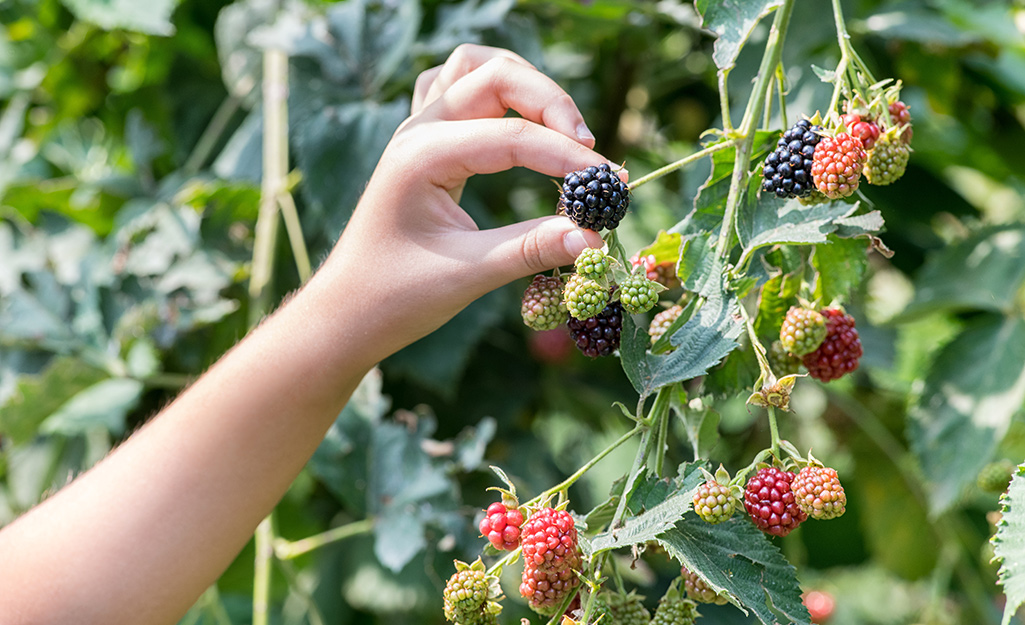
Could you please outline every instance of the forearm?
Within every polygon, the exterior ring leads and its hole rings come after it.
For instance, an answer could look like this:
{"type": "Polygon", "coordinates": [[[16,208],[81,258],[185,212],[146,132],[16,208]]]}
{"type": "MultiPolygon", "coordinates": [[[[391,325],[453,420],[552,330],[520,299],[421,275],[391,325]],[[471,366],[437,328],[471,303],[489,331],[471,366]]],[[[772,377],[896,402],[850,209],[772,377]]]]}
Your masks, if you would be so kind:
{"type": "Polygon", "coordinates": [[[377,356],[365,343],[373,332],[372,321],[356,329],[335,320],[359,318],[348,314],[344,300],[324,280],[316,278],[293,300],[265,322],[152,421],[96,467],[0,533],[0,614],[22,616],[13,623],[175,623],[200,593],[220,575],[245,544],[256,525],[271,510],[318,445],[328,427],[377,356]]]}

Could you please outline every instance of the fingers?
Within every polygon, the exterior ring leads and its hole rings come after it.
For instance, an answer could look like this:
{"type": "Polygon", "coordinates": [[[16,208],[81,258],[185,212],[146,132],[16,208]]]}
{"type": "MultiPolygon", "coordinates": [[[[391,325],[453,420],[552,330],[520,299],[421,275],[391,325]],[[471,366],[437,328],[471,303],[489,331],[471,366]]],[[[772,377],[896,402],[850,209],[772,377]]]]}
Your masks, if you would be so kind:
{"type": "Polygon", "coordinates": [[[462,120],[503,117],[510,108],[517,111],[525,118],[548,127],[590,147],[594,145],[594,138],[588,129],[580,112],[570,96],[551,79],[535,69],[504,57],[496,57],[461,78],[422,111],[422,120],[462,120]]]}
{"type": "Polygon", "coordinates": [[[472,175],[494,173],[516,167],[524,167],[554,177],[561,177],[568,172],[609,162],[596,152],[561,133],[525,119],[513,118],[501,118],[418,124],[409,128],[403,142],[396,146],[396,154],[417,155],[406,167],[414,167],[433,184],[449,189],[460,184],[472,175]]]}
{"type": "Polygon", "coordinates": [[[457,81],[493,58],[505,58],[531,68],[535,67],[516,53],[503,49],[472,44],[462,44],[456,48],[443,65],[425,71],[417,79],[412,100],[411,114],[417,113],[436,99],[457,81]]]}
{"type": "Polygon", "coordinates": [[[595,232],[579,228],[566,217],[552,216],[517,223],[504,227],[478,232],[465,239],[464,245],[472,246],[473,257],[479,259],[476,278],[481,280],[485,291],[519,278],[573,263],[581,251],[590,247],[600,247],[604,244],[601,236],[595,232]]]}

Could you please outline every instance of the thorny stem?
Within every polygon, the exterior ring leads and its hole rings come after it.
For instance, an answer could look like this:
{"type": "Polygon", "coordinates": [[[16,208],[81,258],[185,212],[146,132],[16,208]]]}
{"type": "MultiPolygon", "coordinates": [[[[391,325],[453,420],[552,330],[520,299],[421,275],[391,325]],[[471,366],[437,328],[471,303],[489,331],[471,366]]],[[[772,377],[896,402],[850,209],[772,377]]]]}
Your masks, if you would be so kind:
{"type": "Polygon", "coordinates": [[[734,140],[727,140],[727,141],[714,144],[658,169],[636,180],[629,183],[628,187],[631,191],[644,184],[662,177],[704,157],[733,146],[734,140]]]}
{"type": "Polygon", "coordinates": [[[780,63],[783,44],[795,0],[784,0],[783,4],[778,8],[769,35],[763,55],[756,83],[746,109],[739,134],[730,189],[717,244],[717,256],[724,260],[728,259],[729,245],[739,205],[747,186],[751,153],[755,137],[754,128],[760,113],[765,105],[766,83],[773,78],[775,69],[780,63]]]}

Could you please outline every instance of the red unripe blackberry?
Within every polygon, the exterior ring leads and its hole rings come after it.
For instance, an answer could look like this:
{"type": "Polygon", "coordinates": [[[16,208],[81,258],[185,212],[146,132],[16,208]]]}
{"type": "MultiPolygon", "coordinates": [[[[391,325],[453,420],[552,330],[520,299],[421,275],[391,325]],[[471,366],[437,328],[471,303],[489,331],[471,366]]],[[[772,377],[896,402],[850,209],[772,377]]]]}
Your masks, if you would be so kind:
{"type": "Polygon", "coordinates": [[[827,335],[818,349],[802,357],[802,361],[811,376],[824,382],[829,382],[857,369],[863,352],[859,336],[855,326],[855,319],[838,308],[830,308],[820,311],[826,320],[827,335]]]}
{"type": "Polygon", "coordinates": [[[811,622],[817,625],[822,625],[826,623],[832,615],[835,607],[835,601],[833,597],[830,593],[822,591],[809,591],[802,596],[803,601],[810,614],[811,622]]]}
{"type": "Polygon", "coordinates": [[[763,166],[763,176],[762,191],[775,193],[779,198],[798,198],[808,196],[814,187],[812,176],[812,167],[815,150],[821,139],[820,133],[822,127],[812,125],[808,119],[802,119],[784,133],[778,141],[776,149],[767,156],[763,166]]]}
{"type": "Polygon", "coordinates": [[[529,607],[542,614],[552,615],[568,593],[580,583],[573,570],[580,568],[577,531],[572,517],[566,511],[544,508],[531,515],[522,528],[522,551],[524,566],[520,588],[521,595],[528,599],[529,607]]]}
{"type": "Polygon", "coordinates": [[[479,525],[480,531],[496,549],[512,551],[519,547],[523,517],[522,513],[516,508],[508,508],[501,502],[495,502],[490,505],[479,525]]]}
{"type": "Polygon", "coordinates": [[[709,603],[719,605],[724,605],[729,601],[726,597],[718,594],[702,580],[698,574],[689,570],[685,565],[681,569],[681,574],[684,584],[684,588],[688,597],[693,600],[703,603],[709,603]]]}
{"type": "Polygon", "coordinates": [[[806,513],[797,505],[795,496],[791,489],[791,484],[795,476],[790,472],[782,471],[774,467],[766,467],[758,471],[746,484],[744,503],[745,508],[757,527],[768,534],[784,537],[798,527],[807,517],[806,513]]]}
{"type": "Polygon", "coordinates": [[[826,326],[824,317],[819,312],[799,307],[791,307],[788,311],[782,324],[780,334],[780,342],[787,351],[796,356],[802,356],[811,352],[818,348],[826,336],[826,326]]]}
{"type": "Polygon", "coordinates": [[[564,323],[568,315],[563,299],[564,284],[560,278],[542,275],[536,275],[523,294],[521,305],[521,315],[525,325],[536,331],[550,330],[558,327],[564,323]]]}
{"type": "Polygon", "coordinates": [[[880,129],[873,121],[864,119],[859,115],[852,112],[841,117],[841,120],[851,135],[858,138],[862,141],[864,150],[868,150],[872,149],[880,135],[880,129]]]}
{"type": "Polygon", "coordinates": [[[846,133],[841,133],[833,137],[824,137],[815,148],[811,172],[816,188],[828,198],[835,199],[851,196],[857,188],[866,157],[861,140],[846,133]]]}
{"type": "Polygon", "coordinates": [[[913,136],[913,132],[911,122],[911,115],[909,109],[906,104],[901,101],[895,101],[889,105],[888,109],[893,123],[904,127],[900,137],[902,142],[909,145],[913,136]]]}
{"type": "Polygon", "coordinates": [[[551,330],[532,332],[528,334],[528,348],[533,357],[540,362],[552,365],[560,365],[565,363],[572,354],[574,347],[569,335],[568,330],[564,324],[551,330]]]}
{"type": "Polygon", "coordinates": [[[656,343],[683,311],[683,307],[679,305],[674,306],[655,315],[650,324],[648,332],[651,338],[652,346],[656,343]]]}
{"type": "Polygon", "coordinates": [[[700,518],[711,524],[717,524],[727,520],[732,516],[739,503],[734,496],[729,486],[713,481],[707,481],[698,488],[693,498],[693,508],[700,518]]]}
{"type": "Polygon", "coordinates": [[[598,231],[616,228],[625,214],[629,205],[629,189],[611,169],[608,163],[565,174],[558,206],[575,223],[582,228],[598,231]]]}
{"type": "Polygon", "coordinates": [[[623,308],[619,302],[612,302],[599,314],[591,318],[582,320],[571,317],[567,322],[571,338],[582,353],[592,358],[609,355],[619,348],[621,335],[623,308]]]}
{"type": "Polygon", "coordinates": [[[839,517],[845,512],[846,496],[835,469],[818,466],[809,466],[802,469],[793,480],[791,487],[800,508],[810,517],[820,520],[826,520],[839,517]]]}
{"type": "Polygon", "coordinates": [[[678,287],[682,284],[676,274],[676,263],[672,261],[658,263],[653,253],[642,257],[638,255],[634,255],[630,260],[632,267],[643,266],[647,279],[660,283],[668,289],[678,287]]]}

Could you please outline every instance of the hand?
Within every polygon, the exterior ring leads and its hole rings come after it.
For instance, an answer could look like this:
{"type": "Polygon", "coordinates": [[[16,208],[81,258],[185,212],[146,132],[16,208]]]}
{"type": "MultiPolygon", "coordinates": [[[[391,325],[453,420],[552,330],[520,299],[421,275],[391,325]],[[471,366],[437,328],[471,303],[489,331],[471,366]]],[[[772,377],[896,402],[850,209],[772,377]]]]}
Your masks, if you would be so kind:
{"type": "Polygon", "coordinates": [[[559,179],[567,172],[609,161],[592,150],[594,139],[568,93],[522,58],[508,51],[472,45],[460,46],[443,65],[424,72],[416,82],[411,116],[400,126],[385,151],[348,226],[318,278],[359,285],[359,310],[355,318],[373,323],[379,330],[366,346],[378,360],[436,329],[476,298],[512,280],[572,262],[583,248],[603,245],[599,234],[578,228],[565,217],[553,215],[482,232],[457,203],[466,179],[475,174],[495,173],[519,165],[559,179]],[[509,109],[517,111],[523,118],[503,118],[509,109]]]}

